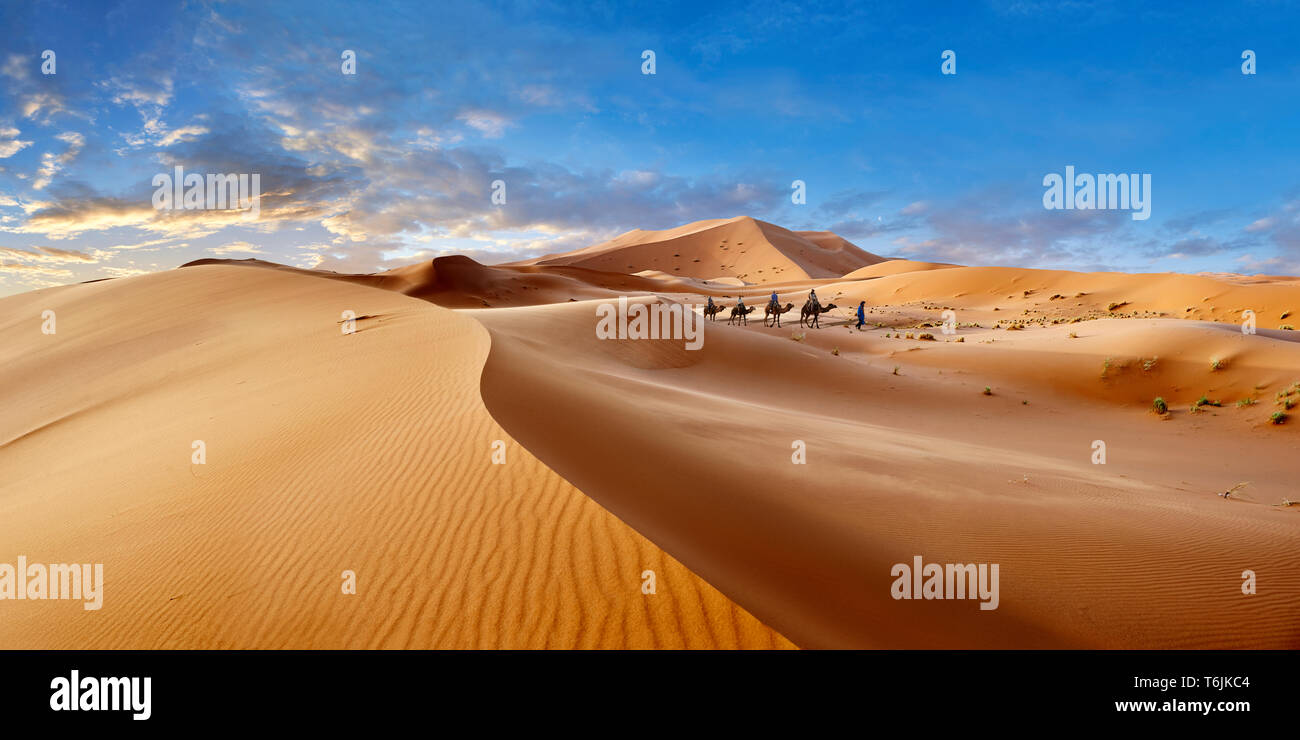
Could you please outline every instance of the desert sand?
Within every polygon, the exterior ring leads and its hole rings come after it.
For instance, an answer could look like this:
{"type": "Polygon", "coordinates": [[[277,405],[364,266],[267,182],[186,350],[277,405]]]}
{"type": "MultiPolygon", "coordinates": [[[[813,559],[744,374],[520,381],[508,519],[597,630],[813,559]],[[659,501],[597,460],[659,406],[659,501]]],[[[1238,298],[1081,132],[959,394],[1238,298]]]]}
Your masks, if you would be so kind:
{"type": "Polygon", "coordinates": [[[104,606],[91,612],[75,601],[1,601],[0,648],[655,648],[788,647],[792,645],[539,463],[489,416],[478,394],[479,374],[489,350],[489,334],[471,318],[397,293],[279,270],[199,265],[165,273],[37,291],[0,300],[5,410],[0,426],[0,535],[7,561],[104,563],[104,606]],[[39,316],[44,309],[56,310],[57,334],[42,335],[39,316]],[[357,333],[343,336],[339,322],[344,309],[358,314],[357,333]],[[643,570],[656,571],[656,595],[641,593],[643,570]],[[342,594],[342,571],[356,572],[357,594],[342,594]],[[190,463],[195,439],[206,442],[206,465],[190,463]],[[490,463],[496,439],[505,443],[506,465],[490,463]]]}
{"type": "Polygon", "coordinates": [[[797,232],[741,217],[628,234],[584,250],[495,267],[453,256],[370,276],[339,275],[253,262],[206,261],[169,272],[38,291],[0,300],[7,412],[0,424],[0,538],[16,556],[107,564],[105,609],[93,614],[67,602],[5,602],[0,647],[447,647],[1300,648],[1300,531],[1296,463],[1300,440],[1300,357],[1300,279],[1264,276],[1087,273],[885,260],[827,232],[797,232]],[[689,352],[680,341],[597,340],[596,306],[620,295],[640,302],[733,303],[739,294],[759,310],[745,327],[706,321],[703,349],[689,352]],[[891,566],[919,555],[929,562],[1000,564],[1000,606],[987,612],[971,601],[893,600],[891,566]],[[811,289],[835,308],[816,330],[799,326],[798,309],[811,289]],[[762,307],[772,290],[796,307],[779,328],[763,326],[762,307]],[[357,571],[359,595],[340,595],[339,571],[357,571]],[[58,310],[59,334],[40,334],[40,311],[58,310]],[[208,464],[190,464],[192,439],[207,440],[208,464]],[[340,334],[340,311],[357,312],[357,334],[340,334]],[[657,571],[658,594],[642,594],[640,573],[657,571]],[[505,441],[509,463],[491,465],[491,443],[505,441]],[[1257,594],[1242,594],[1244,570],[1256,573],[1257,594]],[[850,317],[860,300],[868,306],[864,331],[850,317]],[[1240,331],[1244,310],[1254,311],[1257,333],[1240,331]],[[806,447],[806,465],[791,462],[796,443],[806,447]],[[1096,442],[1105,443],[1106,464],[1094,463],[1096,442]],[[941,331],[948,310],[956,333],[941,331]]]}

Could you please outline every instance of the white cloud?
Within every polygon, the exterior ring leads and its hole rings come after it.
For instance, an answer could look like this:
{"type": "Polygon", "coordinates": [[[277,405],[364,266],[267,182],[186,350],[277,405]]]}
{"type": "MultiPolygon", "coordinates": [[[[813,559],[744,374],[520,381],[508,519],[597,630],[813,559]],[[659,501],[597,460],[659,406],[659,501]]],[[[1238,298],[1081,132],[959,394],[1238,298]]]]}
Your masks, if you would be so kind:
{"type": "Polygon", "coordinates": [[[217,255],[226,256],[232,254],[264,254],[263,250],[255,245],[245,241],[234,241],[221,246],[209,249],[209,252],[217,255]]]}
{"type": "Polygon", "coordinates": [[[202,126],[191,125],[172,130],[165,133],[157,140],[157,144],[163,147],[167,147],[180,142],[191,141],[199,137],[209,133],[209,128],[202,126]]]}
{"type": "Polygon", "coordinates": [[[33,143],[32,141],[22,141],[17,139],[21,132],[16,128],[8,127],[6,128],[0,128],[0,159],[8,158],[25,148],[33,143]]]}
{"type": "Polygon", "coordinates": [[[468,110],[457,116],[458,120],[462,121],[472,128],[480,132],[486,138],[500,138],[504,133],[505,128],[511,123],[503,116],[490,111],[482,110],[468,110]]]}
{"type": "Polygon", "coordinates": [[[63,153],[58,155],[48,152],[42,154],[42,163],[33,182],[32,187],[37,190],[43,189],[64,166],[73,161],[83,148],[85,143],[84,135],[74,132],[66,132],[58,135],[54,138],[67,144],[68,148],[63,153]]]}

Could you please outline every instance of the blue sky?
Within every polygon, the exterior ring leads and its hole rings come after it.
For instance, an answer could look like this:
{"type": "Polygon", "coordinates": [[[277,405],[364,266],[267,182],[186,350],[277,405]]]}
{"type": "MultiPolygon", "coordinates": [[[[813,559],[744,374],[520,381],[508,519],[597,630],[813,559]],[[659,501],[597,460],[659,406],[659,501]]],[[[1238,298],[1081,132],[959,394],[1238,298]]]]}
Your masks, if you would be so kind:
{"type": "Polygon", "coordinates": [[[1091,270],[1300,273],[1300,48],[1293,39],[1300,10],[1291,2],[1177,3],[997,1],[941,3],[575,3],[48,2],[5,3],[0,22],[0,295],[69,282],[167,269],[200,257],[251,257],[340,271],[372,271],[454,252],[495,263],[586,246],[633,228],[658,229],[700,219],[749,215],[796,229],[830,229],[879,254],[940,261],[1091,270]],[[1134,222],[1127,212],[1045,210],[1043,177],[1070,165],[1082,172],[1151,174],[1152,218],[1134,222]],[[178,165],[193,173],[260,173],[263,194],[257,219],[232,211],[154,209],[152,178],[178,165]],[[957,75],[939,72],[946,48],[957,53],[957,75]],[[356,52],[357,75],[340,71],[345,48],[356,52]],[[807,203],[791,203],[791,182],[807,183],[807,203]],[[656,53],[656,75],[642,75],[642,51],[656,53]],[[1241,74],[1245,49],[1256,53],[1257,75],[1241,74]],[[492,181],[505,182],[506,204],[491,203],[492,181]],[[42,74],[42,51],[55,51],[55,75],[42,74]]]}

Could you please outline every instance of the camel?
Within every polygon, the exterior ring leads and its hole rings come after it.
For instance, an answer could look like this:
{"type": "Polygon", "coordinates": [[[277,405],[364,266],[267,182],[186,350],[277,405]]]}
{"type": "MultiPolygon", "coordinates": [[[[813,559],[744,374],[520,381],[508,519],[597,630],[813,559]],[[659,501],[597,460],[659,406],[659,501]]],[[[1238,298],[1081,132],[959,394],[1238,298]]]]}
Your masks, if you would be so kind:
{"type": "Polygon", "coordinates": [[[787,303],[783,308],[778,305],[774,307],[770,302],[765,309],[764,325],[767,326],[770,318],[773,322],[772,326],[780,327],[780,319],[781,315],[793,309],[793,303],[787,303]]]}
{"type": "Polygon", "coordinates": [[[819,319],[819,314],[828,312],[838,307],[832,303],[821,306],[815,306],[809,301],[804,304],[801,311],[801,327],[807,320],[809,328],[820,328],[819,319]]]}
{"type": "Polygon", "coordinates": [[[721,304],[715,304],[711,306],[705,305],[704,312],[705,316],[710,320],[716,320],[716,316],[722,312],[725,306],[721,304]]]}
{"type": "Polygon", "coordinates": [[[757,309],[753,307],[742,307],[738,305],[732,308],[728,324],[730,324],[738,319],[746,325],[747,325],[747,314],[755,311],[757,309]]]}

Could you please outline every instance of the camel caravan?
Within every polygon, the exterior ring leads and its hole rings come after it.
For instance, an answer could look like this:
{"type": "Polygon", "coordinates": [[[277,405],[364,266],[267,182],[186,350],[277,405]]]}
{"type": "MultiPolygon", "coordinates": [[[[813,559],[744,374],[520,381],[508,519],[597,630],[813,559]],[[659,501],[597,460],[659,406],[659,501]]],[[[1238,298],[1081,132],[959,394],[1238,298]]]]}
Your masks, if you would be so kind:
{"type": "MultiPolygon", "coordinates": [[[[807,326],[811,328],[820,328],[819,316],[837,308],[833,303],[821,305],[813,289],[800,311],[800,326],[807,326]]],[[[764,313],[764,326],[780,328],[782,315],[794,309],[794,304],[786,303],[783,307],[779,302],[777,293],[773,291],[764,313]]],[[[742,295],[731,309],[727,324],[747,325],[749,314],[757,310],[756,307],[745,307],[742,295]]],[[[714,303],[710,296],[704,310],[705,317],[713,322],[727,308],[723,305],[714,303]]]]}

